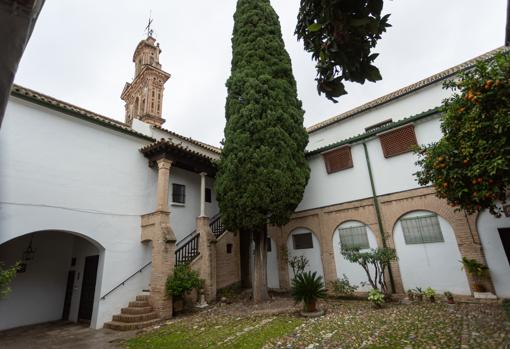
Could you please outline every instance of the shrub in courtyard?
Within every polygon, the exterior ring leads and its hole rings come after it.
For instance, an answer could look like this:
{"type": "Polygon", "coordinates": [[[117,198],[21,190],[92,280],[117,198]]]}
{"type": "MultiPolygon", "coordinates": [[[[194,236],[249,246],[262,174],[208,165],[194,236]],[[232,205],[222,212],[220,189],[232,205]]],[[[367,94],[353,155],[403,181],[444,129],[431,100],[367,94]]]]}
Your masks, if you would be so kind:
{"type": "Polygon", "coordinates": [[[447,200],[448,204],[471,214],[487,208],[493,215],[500,216],[502,209],[497,203],[506,201],[506,192],[510,184],[510,52],[498,54],[488,61],[479,61],[473,69],[459,75],[458,79],[451,79],[444,84],[444,88],[453,90],[454,94],[449,98],[445,99],[442,106],[441,129],[444,136],[440,141],[418,149],[419,159],[416,164],[422,168],[415,174],[420,185],[434,184],[436,196],[447,200]]]}
{"type": "Polygon", "coordinates": [[[377,289],[373,289],[369,292],[368,296],[368,300],[371,301],[374,306],[378,308],[381,308],[385,301],[385,297],[383,293],[377,289]]]}
{"type": "Polygon", "coordinates": [[[430,302],[435,302],[435,294],[436,296],[435,290],[430,287],[428,287],[424,292],[425,297],[429,299],[430,302]]]}
{"type": "Polygon", "coordinates": [[[385,248],[380,248],[361,251],[358,249],[349,249],[341,250],[342,255],[350,262],[359,264],[366,272],[369,284],[373,289],[377,289],[388,295],[390,293],[385,280],[385,274],[389,267],[391,261],[397,260],[397,257],[395,249],[384,247],[385,248]]]}
{"type": "Polygon", "coordinates": [[[359,287],[355,285],[351,285],[346,275],[344,273],[342,277],[343,278],[338,278],[337,280],[333,281],[330,282],[331,288],[335,295],[340,296],[351,296],[358,288],[359,287]]]}
{"type": "Polygon", "coordinates": [[[309,260],[304,256],[293,256],[289,258],[288,259],[288,263],[291,268],[293,272],[294,277],[299,274],[303,273],[306,267],[309,263],[309,260]]]}
{"type": "Polygon", "coordinates": [[[473,281],[473,285],[474,291],[479,292],[485,292],[486,289],[482,282],[488,276],[488,272],[489,268],[483,264],[474,259],[470,259],[463,257],[461,261],[463,267],[468,273],[473,281]]]}
{"type": "Polygon", "coordinates": [[[19,263],[18,263],[11,267],[7,268],[5,268],[3,263],[1,261],[0,264],[0,299],[1,299],[5,297],[9,294],[11,290],[9,285],[12,281],[16,275],[17,270],[18,272],[19,267],[19,263]]]}
{"type": "Polygon", "coordinates": [[[201,288],[203,283],[202,279],[200,279],[198,272],[191,269],[189,265],[177,265],[174,270],[173,274],[168,277],[166,284],[166,290],[168,295],[175,297],[181,298],[192,290],[201,288]]]}
{"type": "Polygon", "coordinates": [[[444,295],[446,299],[448,304],[453,304],[455,303],[454,300],[452,293],[448,291],[444,292],[444,295]]]}
{"type": "Polygon", "coordinates": [[[318,299],[326,297],[326,290],[325,290],[322,276],[317,275],[317,272],[309,272],[311,271],[297,274],[292,281],[291,288],[292,286],[292,295],[296,303],[303,301],[304,305],[304,311],[311,313],[317,311],[316,303],[318,299]]]}

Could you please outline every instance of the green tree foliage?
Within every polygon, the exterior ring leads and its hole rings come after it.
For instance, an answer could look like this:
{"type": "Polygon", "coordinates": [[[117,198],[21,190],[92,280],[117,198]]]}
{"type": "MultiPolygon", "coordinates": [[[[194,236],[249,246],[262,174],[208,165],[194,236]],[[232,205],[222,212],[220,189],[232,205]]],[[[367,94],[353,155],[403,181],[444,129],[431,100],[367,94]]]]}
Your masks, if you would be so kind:
{"type": "Polygon", "coordinates": [[[317,73],[317,87],[319,94],[324,93],[328,99],[336,102],[335,98],[347,93],[344,86],[343,81],[350,81],[363,84],[366,80],[375,82],[382,79],[379,70],[372,64],[379,54],[370,52],[375,47],[383,32],[390,26],[388,22],[389,14],[381,17],[381,13],[383,6],[383,0],[301,0],[297,23],[295,32],[299,40],[303,40],[305,50],[312,53],[313,60],[317,61],[316,67],[317,73]]]}
{"type": "Polygon", "coordinates": [[[1,299],[5,297],[9,294],[11,290],[9,285],[12,281],[16,275],[16,273],[18,270],[20,266],[20,264],[18,263],[12,267],[6,268],[2,262],[0,262],[0,299],[1,299]]]}
{"type": "MultiPolygon", "coordinates": [[[[292,72],[290,57],[285,49],[278,18],[268,0],[239,0],[235,14],[232,41],[233,56],[231,66],[231,75],[227,81],[226,121],[224,146],[218,168],[215,186],[223,222],[227,229],[254,233],[260,237],[265,234],[266,224],[282,225],[287,223],[291,215],[301,199],[309,177],[309,169],[304,156],[304,150],[308,141],[308,136],[303,126],[303,112],[301,103],[297,97],[296,84],[292,72]]],[[[255,253],[255,264],[257,265],[258,256],[265,257],[265,240],[255,238],[255,249],[261,253],[255,253]],[[259,240],[263,246],[257,246],[259,240]]]]}
{"type": "Polygon", "coordinates": [[[453,90],[454,94],[443,102],[441,128],[444,136],[439,142],[422,147],[418,151],[420,155],[417,165],[422,168],[416,174],[419,183],[424,186],[432,183],[435,187],[437,197],[446,199],[449,204],[465,211],[470,214],[488,208],[493,215],[501,216],[501,208],[497,205],[498,201],[505,202],[506,192],[510,184],[510,53],[499,53],[491,60],[478,62],[473,69],[459,75],[458,79],[445,82],[444,88],[453,90]]]}
{"type": "Polygon", "coordinates": [[[389,294],[391,293],[388,288],[385,279],[385,273],[387,272],[391,262],[397,260],[396,250],[392,248],[384,247],[383,248],[379,248],[361,251],[358,249],[349,249],[341,250],[341,253],[345,259],[352,263],[357,263],[365,270],[370,286],[374,289],[379,290],[385,294],[389,294]]]}

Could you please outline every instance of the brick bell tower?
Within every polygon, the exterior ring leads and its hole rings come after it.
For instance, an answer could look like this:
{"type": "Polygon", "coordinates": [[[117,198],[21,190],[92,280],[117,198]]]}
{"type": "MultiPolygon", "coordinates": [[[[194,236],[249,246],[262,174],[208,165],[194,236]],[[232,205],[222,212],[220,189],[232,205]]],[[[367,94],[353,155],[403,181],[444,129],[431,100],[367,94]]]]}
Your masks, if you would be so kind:
{"type": "Polygon", "coordinates": [[[162,117],[162,101],[165,82],[170,78],[170,74],[162,70],[159,61],[159,57],[161,50],[155,38],[151,36],[151,31],[146,39],[140,41],[135,50],[133,57],[133,61],[135,64],[135,75],[132,83],[126,83],[120,98],[125,102],[125,123],[131,126],[134,118],[153,125],[161,126],[166,121],[162,117]]]}

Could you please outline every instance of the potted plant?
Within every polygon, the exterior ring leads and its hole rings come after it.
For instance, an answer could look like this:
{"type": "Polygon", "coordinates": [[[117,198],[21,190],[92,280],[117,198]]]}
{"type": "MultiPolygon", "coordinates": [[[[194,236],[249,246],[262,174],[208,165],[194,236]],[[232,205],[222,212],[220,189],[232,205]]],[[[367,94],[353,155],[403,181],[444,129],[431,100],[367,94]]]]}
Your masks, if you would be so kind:
{"type": "Polygon", "coordinates": [[[471,278],[473,282],[473,290],[476,292],[484,292],[487,290],[483,284],[483,279],[487,278],[488,267],[474,259],[470,259],[463,257],[461,261],[463,268],[467,271],[471,278]]]}
{"type": "Polygon", "coordinates": [[[417,300],[421,302],[422,300],[423,302],[423,291],[421,287],[416,287],[415,290],[415,295],[417,300]]]}
{"type": "Polygon", "coordinates": [[[371,301],[375,308],[381,308],[385,301],[384,300],[384,294],[380,291],[377,289],[373,289],[369,292],[368,296],[368,300],[371,301]]]}
{"type": "Polygon", "coordinates": [[[435,302],[435,290],[430,287],[428,287],[424,292],[425,297],[429,299],[430,302],[435,302]]]}
{"type": "Polygon", "coordinates": [[[303,301],[304,307],[302,314],[306,316],[315,315],[322,315],[323,312],[317,310],[317,300],[326,297],[326,292],[322,278],[322,276],[317,275],[317,272],[309,272],[298,273],[292,280],[292,295],[296,303],[303,301]]]}
{"type": "Polygon", "coordinates": [[[189,265],[176,265],[174,271],[168,278],[166,284],[166,294],[172,297],[173,305],[173,309],[176,313],[181,311],[184,309],[185,295],[194,289],[198,289],[203,286],[203,281],[199,277],[198,272],[191,269],[189,265]]]}
{"type": "Polygon", "coordinates": [[[412,289],[408,289],[407,292],[408,299],[411,301],[414,301],[415,297],[415,294],[413,290],[412,289]]]}
{"type": "Polygon", "coordinates": [[[444,293],[445,298],[446,297],[448,305],[449,304],[453,304],[455,303],[454,300],[452,293],[448,291],[447,291],[445,292],[444,293]]]}

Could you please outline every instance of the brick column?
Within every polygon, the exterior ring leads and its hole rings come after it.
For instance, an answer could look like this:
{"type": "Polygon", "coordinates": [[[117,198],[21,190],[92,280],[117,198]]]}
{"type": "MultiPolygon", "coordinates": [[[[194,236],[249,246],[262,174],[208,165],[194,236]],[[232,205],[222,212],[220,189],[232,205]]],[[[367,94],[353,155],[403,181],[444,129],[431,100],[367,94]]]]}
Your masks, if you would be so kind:
{"type": "Polygon", "coordinates": [[[151,291],[150,302],[161,318],[164,319],[172,317],[172,299],[166,295],[166,280],[173,270],[175,263],[175,248],[176,238],[170,226],[170,212],[168,208],[168,190],[169,176],[171,165],[171,161],[166,159],[161,159],[157,161],[158,167],[157,197],[156,212],[142,216],[142,242],[152,241],[152,265],[150,287],[151,291]]]}
{"type": "Polygon", "coordinates": [[[205,280],[204,289],[205,296],[208,302],[216,300],[216,292],[217,288],[216,277],[216,240],[209,225],[209,217],[203,216],[197,217],[197,233],[200,235],[199,240],[199,249],[201,257],[200,277],[205,280]]]}

